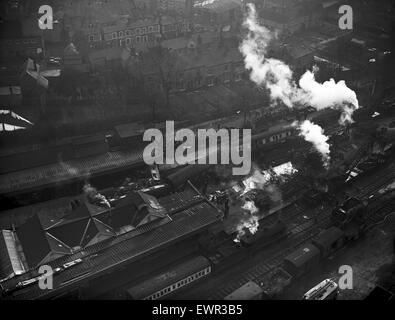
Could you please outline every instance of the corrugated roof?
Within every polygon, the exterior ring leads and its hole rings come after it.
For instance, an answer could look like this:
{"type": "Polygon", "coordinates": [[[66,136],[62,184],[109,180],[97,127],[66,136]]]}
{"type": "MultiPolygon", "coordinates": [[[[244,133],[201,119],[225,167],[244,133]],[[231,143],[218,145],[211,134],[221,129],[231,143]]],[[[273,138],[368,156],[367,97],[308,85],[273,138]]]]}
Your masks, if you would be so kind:
{"type": "Polygon", "coordinates": [[[143,162],[142,153],[143,149],[137,150],[125,150],[114,152],[106,152],[105,154],[51,164],[0,175],[0,193],[5,194],[42,186],[48,184],[66,181],[72,178],[77,178],[85,172],[89,172],[92,174],[106,170],[110,170],[129,165],[138,164],[143,162]]]}
{"type": "Polygon", "coordinates": [[[96,134],[95,134],[87,136],[81,136],[72,138],[72,144],[75,145],[88,144],[94,142],[104,142],[105,140],[105,135],[102,133],[98,133],[96,134]]]}
{"type": "Polygon", "coordinates": [[[0,280],[4,279],[15,274],[19,274],[24,272],[24,268],[19,259],[18,255],[16,251],[16,245],[14,241],[12,231],[7,230],[3,230],[0,234],[0,280]]]}
{"type": "MultiPolygon", "coordinates": [[[[163,247],[192,234],[220,220],[222,216],[214,207],[204,200],[198,204],[191,208],[172,215],[172,220],[169,218],[159,219],[117,237],[96,244],[89,247],[85,250],[56,260],[48,264],[54,267],[81,257],[84,261],[74,267],[55,275],[55,281],[58,285],[57,289],[64,289],[69,285],[73,284],[74,279],[93,277],[114,267],[124,263],[128,263],[145,255],[151,252],[156,251],[163,247]]],[[[31,299],[58,292],[57,290],[44,291],[35,286],[27,288],[25,291],[18,292],[17,299],[31,299]]],[[[5,288],[13,287],[19,281],[29,278],[28,273],[4,282],[3,284],[5,288]]]]}
{"type": "Polygon", "coordinates": [[[227,1],[221,0],[201,0],[195,2],[194,6],[198,8],[203,8],[218,13],[222,13],[233,9],[240,8],[241,10],[242,5],[242,1],[238,0],[225,0],[227,1]]]}

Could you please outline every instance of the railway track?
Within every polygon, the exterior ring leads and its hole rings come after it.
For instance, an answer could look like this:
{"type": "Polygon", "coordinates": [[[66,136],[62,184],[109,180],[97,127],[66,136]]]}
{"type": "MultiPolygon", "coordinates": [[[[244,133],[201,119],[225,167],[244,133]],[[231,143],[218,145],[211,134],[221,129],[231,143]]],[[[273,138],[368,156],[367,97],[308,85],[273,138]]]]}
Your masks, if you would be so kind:
{"type": "MultiPolygon", "coordinates": [[[[369,195],[375,191],[376,191],[386,184],[391,182],[394,181],[395,177],[395,163],[394,163],[383,169],[380,175],[381,176],[375,177],[372,175],[363,178],[359,181],[354,182],[354,187],[358,187],[358,192],[362,192],[362,196],[368,196],[369,195]],[[359,186],[368,178],[376,178],[374,182],[366,184],[367,185],[359,186]]],[[[361,196],[360,194],[354,192],[352,193],[356,196],[361,196]]]]}
{"type": "Polygon", "coordinates": [[[318,225],[312,224],[310,220],[302,225],[297,225],[289,230],[290,236],[287,241],[293,240],[294,244],[272,257],[257,264],[245,272],[236,279],[232,281],[228,282],[224,285],[218,288],[213,292],[209,293],[209,300],[215,300],[222,299],[229,294],[247,282],[252,281],[259,283],[259,279],[261,278],[269,272],[279,266],[287,255],[291,253],[297,248],[310,240],[330,224],[330,210],[323,212],[320,216],[320,222],[318,225]]]}
{"type": "MultiPolygon", "coordinates": [[[[208,300],[220,300],[249,281],[260,283],[264,276],[271,271],[281,265],[284,258],[300,246],[306,243],[315,237],[320,231],[329,227],[332,225],[330,218],[330,209],[320,213],[318,220],[320,221],[318,225],[307,222],[296,225],[289,230],[291,239],[295,239],[295,244],[283,250],[279,253],[272,257],[263,261],[248,269],[235,279],[223,285],[218,287],[208,294],[208,300]]],[[[395,207],[395,197],[390,195],[388,199],[383,202],[383,198],[379,197],[372,202],[369,207],[371,211],[367,219],[368,229],[372,228],[382,221],[385,217],[393,212],[395,207]]],[[[395,172],[392,165],[385,169],[376,177],[375,182],[367,185],[359,189],[358,197],[366,197],[377,191],[382,187],[393,181],[395,177],[395,172]]],[[[299,209],[297,213],[292,215],[289,220],[287,219],[286,223],[298,216],[304,211],[299,209]]]]}
{"type": "MultiPolygon", "coordinates": [[[[296,238],[296,244],[284,250],[273,257],[265,261],[259,263],[245,272],[239,277],[233,281],[229,282],[217,289],[209,295],[209,300],[220,300],[235,290],[249,281],[253,281],[257,283],[261,282],[265,275],[282,264],[284,258],[300,246],[306,243],[312,239],[318,234],[320,230],[327,228],[331,226],[330,216],[330,212],[328,212],[319,218],[321,219],[319,226],[314,225],[312,226],[298,226],[294,228],[299,233],[303,235],[299,238],[296,238]]],[[[395,198],[393,198],[381,205],[378,205],[376,210],[368,216],[368,229],[372,228],[394,210],[395,204],[395,198]]]]}
{"type": "Polygon", "coordinates": [[[385,220],[387,216],[392,216],[395,211],[395,194],[391,193],[389,196],[389,199],[384,202],[377,210],[372,213],[368,215],[367,220],[368,229],[370,229],[374,227],[384,221],[384,218],[385,220]]]}

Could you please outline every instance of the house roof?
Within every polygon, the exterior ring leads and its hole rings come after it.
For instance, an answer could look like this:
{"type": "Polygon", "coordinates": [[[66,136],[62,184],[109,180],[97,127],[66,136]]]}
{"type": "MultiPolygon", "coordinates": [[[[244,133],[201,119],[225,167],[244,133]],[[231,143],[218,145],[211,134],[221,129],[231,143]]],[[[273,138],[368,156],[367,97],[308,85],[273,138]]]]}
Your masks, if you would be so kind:
{"type": "Polygon", "coordinates": [[[29,267],[35,267],[49,254],[51,249],[46,236],[39,219],[37,216],[33,216],[18,228],[16,232],[19,240],[20,240],[26,259],[28,263],[29,267]]]}
{"type": "MultiPolygon", "coordinates": [[[[236,48],[228,48],[227,46],[219,47],[216,44],[215,46],[199,51],[195,49],[193,51],[185,52],[175,52],[173,53],[179,64],[178,71],[187,71],[190,69],[205,67],[211,67],[224,64],[242,62],[243,58],[241,52],[236,48]]],[[[139,65],[143,75],[156,74],[159,72],[156,62],[147,55],[144,60],[141,61],[139,65]]]]}
{"type": "Polygon", "coordinates": [[[94,239],[100,235],[100,240],[103,237],[113,237],[115,234],[110,226],[105,224],[92,216],[95,213],[91,213],[86,204],[83,203],[78,206],[66,214],[63,219],[62,219],[47,229],[47,232],[56,239],[70,247],[84,247],[95,242],[94,239]]]}
{"type": "Polygon", "coordinates": [[[129,225],[136,227],[149,215],[153,214],[150,220],[157,218],[164,218],[166,211],[153,196],[139,192],[130,192],[127,196],[117,203],[113,209],[109,212],[102,212],[95,216],[98,220],[107,225],[111,226],[115,231],[123,227],[129,225]]]}
{"type": "Polygon", "coordinates": [[[75,247],[80,246],[84,239],[85,232],[88,226],[90,220],[91,219],[87,218],[85,219],[72,221],[53,227],[49,229],[49,233],[67,245],[72,248],[75,247]]]}
{"type": "Polygon", "coordinates": [[[103,223],[110,226],[115,230],[117,230],[122,227],[131,224],[134,216],[136,215],[137,211],[138,211],[136,207],[129,205],[131,206],[122,206],[111,209],[111,212],[104,212],[96,216],[96,220],[97,219],[103,223]]]}
{"type": "Polygon", "coordinates": [[[66,56],[73,56],[80,55],[80,54],[77,49],[73,43],[71,43],[67,45],[64,50],[63,55],[66,56]]]}
{"type": "Polygon", "coordinates": [[[228,1],[218,0],[209,1],[205,0],[195,1],[194,7],[202,8],[218,13],[222,13],[226,11],[242,7],[242,1],[238,0],[226,0],[228,1]]]}
{"type": "Polygon", "coordinates": [[[198,39],[201,38],[201,45],[205,45],[213,43],[217,43],[219,41],[220,35],[218,31],[204,31],[206,32],[195,33],[188,37],[180,37],[172,39],[164,40],[160,43],[163,47],[170,48],[175,50],[189,47],[190,48],[196,47],[198,44],[198,39]]]}
{"type": "Polygon", "coordinates": [[[29,268],[34,268],[47,258],[52,253],[68,254],[72,252],[69,247],[57,239],[45,232],[38,216],[34,215],[18,228],[16,232],[18,238],[22,246],[24,255],[29,268]]]}
{"type": "Polygon", "coordinates": [[[33,268],[50,258],[50,254],[57,254],[55,256],[71,254],[73,247],[83,247],[95,243],[94,238],[98,237],[101,239],[114,236],[115,234],[109,226],[105,225],[100,221],[92,217],[85,205],[81,205],[70,212],[63,218],[56,222],[52,221],[50,223],[37,214],[28,219],[17,229],[16,233],[22,247],[29,268],[33,268]]]}
{"type": "Polygon", "coordinates": [[[142,19],[134,21],[130,23],[125,22],[114,25],[103,27],[103,32],[106,33],[116,32],[140,27],[149,26],[155,25],[159,23],[158,19],[154,18],[144,18],[146,19],[142,19]]]}
{"type": "Polygon", "coordinates": [[[89,58],[92,63],[93,63],[98,60],[102,59],[109,60],[117,60],[121,59],[122,51],[123,53],[123,48],[119,47],[113,47],[109,48],[99,49],[94,50],[89,53],[89,58]]]}

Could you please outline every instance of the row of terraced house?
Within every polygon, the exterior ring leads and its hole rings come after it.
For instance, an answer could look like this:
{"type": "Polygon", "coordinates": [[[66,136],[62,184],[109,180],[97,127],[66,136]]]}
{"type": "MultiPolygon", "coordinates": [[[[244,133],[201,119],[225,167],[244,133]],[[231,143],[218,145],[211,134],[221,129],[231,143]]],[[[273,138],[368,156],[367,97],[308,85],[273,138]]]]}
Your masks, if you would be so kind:
{"type": "Polygon", "coordinates": [[[92,48],[113,47],[132,47],[138,50],[143,50],[156,45],[162,40],[175,38],[187,35],[191,32],[191,26],[188,20],[175,18],[166,16],[162,16],[157,18],[152,17],[143,19],[130,23],[127,20],[113,25],[101,27],[91,25],[87,31],[88,40],[92,48]]]}

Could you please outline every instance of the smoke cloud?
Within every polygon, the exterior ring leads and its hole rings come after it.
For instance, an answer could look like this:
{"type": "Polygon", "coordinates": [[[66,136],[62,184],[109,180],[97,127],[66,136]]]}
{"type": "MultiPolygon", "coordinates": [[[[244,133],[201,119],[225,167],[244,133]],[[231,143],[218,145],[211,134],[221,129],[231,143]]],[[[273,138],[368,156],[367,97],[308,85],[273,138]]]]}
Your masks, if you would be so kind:
{"type": "Polygon", "coordinates": [[[83,187],[83,192],[87,199],[89,203],[94,204],[107,208],[111,208],[111,206],[109,202],[104,195],[100,194],[95,187],[94,187],[90,184],[86,182],[83,187]]]}
{"type": "Polygon", "coordinates": [[[312,106],[319,110],[327,108],[332,108],[341,110],[343,114],[340,120],[342,124],[352,121],[352,113],[359,108],[359,104],[355,92],[348,87],[343,80],[336,82],[333,78],[321,84],[316,81],[313,72],[308,70],[299,80],[299,85],[298,87],[293,79],[293,73],[291,69],[287,64],[280,60],[266,57],[268,44],[275,37],[268,29],[257,22],[256,10],[254,4],[248,3],[248,13],[243,24],[248,31],[239,48],[244,57],[246,67],[250,72],[250,79],[260,86],[263,85],[269,89],[272,100],[279,100],[291,108],[296,104],[300,104],[312,106]]]}
{"type": "Polygon", "coordinates": [[[254,189],[264,189],[264,186],[269,182],[271,178],[270,174],[266,172],[264,173],[259,169],[258,169],[255,165],[252,173],[249,177],[242,181],[245,187],[245,188],[242,194],[242,195],[254,189]]]}
{"type": "Polygon", "coordinates": [[[336,83],[334,79],[331,79],[322,83],[318,83],[315,79],[314,73],[310,71],[306,71],[299,81],[299,85],[302,91],[298,98],[306,105],[310,105],[314,107],[318,110],[321,110],[327,108],[339,109],[342,113],[341,117],[339,121],[342,125],[353,122],[352,115],[355,110],[359,108],[359,103],[355,92],[349,88],[347,86],[343,80],[336,83]]]}
{"type": "Polygon", "coordinates": [[[323,130],[320,126],[315,124],[308,120],[306,120],[299,125],[300,135],[304,137],[305,140],[312,143],[317,151],[320,153],[326,167],[329,164],[330,156],[329,157],[330,152],[330,148],[328,142],[327,144],[328,137],[324,135],[323,130]]]}
{"type": "Polygon", "coordinates": [[[253,82],[260,86],[265,85],[270,91],[272,100],[280,100],[290,108],[293,104],[293,94],[295,91],[295,85],[292,79],[292,70],[283,62],[277,59],[266,57],[267,47],[273,37],[269,30],[257,22],[255,7],[253,4],[247,4],[249,11],[244,21],[243,26],[248,29],[248,33],[241,43],[239,48],[244,57],[245,65],[246,69],[250,70],[250,77],[253,82]]]}
{"type": "MultiPolygon", "coordinates": [[[[239,48],[244,57],[245,66],[250,72],[250,79],[259,86],[264,86],[269,90],[272,101],[276,102],[280,101],[292,109],[295,105],[302,105],[315,107],[318,110],[329,108],[340,110],[342,114],[338,122],[343,125],[353,122],[352,117],[353,112],[359,108],[358,100],[354,91],[347,87],[343,80],[337,82],[333,79],[320,83],[315,80],[314,72],[308,70],[300,79],[297,86],[294,80],[292,70],[287,64],[280,60],[266,57],[268,44],[274,37],[273,33],[265,27],[258,23],[256,14],[255,5],[247,3],[248,13],[245,18],[243,25],[248,31],[239,48]]],[[[324,136],[323,131],[319,126],[310,122],[305,122],[300,125],[301,135],[308,141],[312,142],[325,159],[329,159],[329,146],[327,143],[328,138],[324,136]]]]}
{"type": "Polygon", "coordinates": [[[255,234],[258,230],[259,226],[259,217],[257,214],[259,211],[254,202],[252,201],[246,201],[242,207],[242,209],[246,210],[248,212],[247,216],[242,219],[239,223],[236,228],[237,233],[236,237],[234,241],[239,242],[242,236],[244,236],[247,229],[251,234],[255,234]]]}

